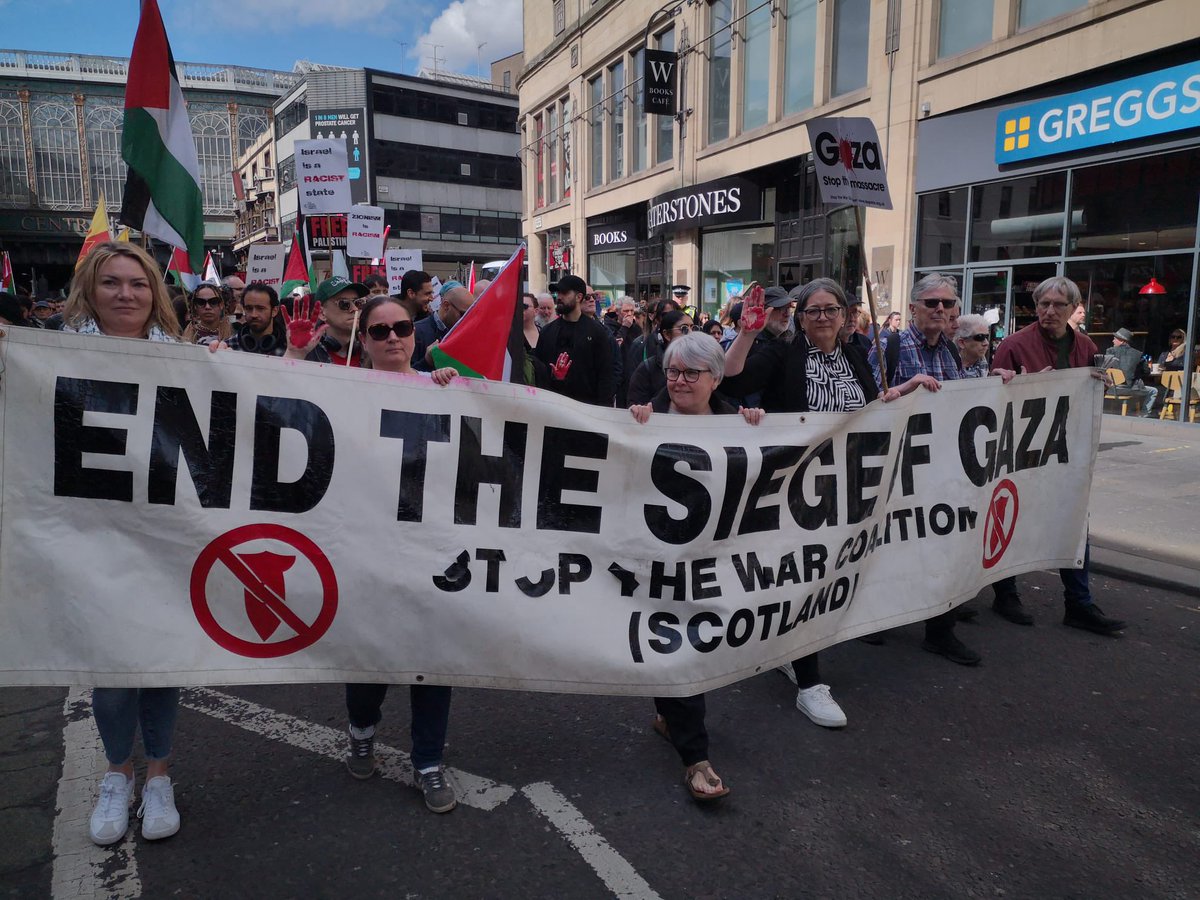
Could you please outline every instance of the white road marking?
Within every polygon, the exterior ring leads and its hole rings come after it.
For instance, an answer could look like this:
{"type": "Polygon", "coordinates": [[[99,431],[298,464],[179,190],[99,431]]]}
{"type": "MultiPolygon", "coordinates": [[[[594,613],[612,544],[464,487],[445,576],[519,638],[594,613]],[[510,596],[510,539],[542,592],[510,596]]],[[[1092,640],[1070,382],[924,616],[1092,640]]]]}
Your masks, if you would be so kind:
{"type": "MultiPolygon", "coordinates": [[[[291,716],[230,695],[207,689],[186,689],[183,696],[183,706],[254,733],[339,762],[343,760],[347,746],[346,732],[291,716]]],[[[459,803],[489,812],[507,801],[516,793],[515,788],[447,766],[446,775],[456,784],[459,803]]],[[[408,753],[377,742],[374,750],[384,779],[413,786],[408,753]]]]}
{"type": "Polygon", "coordinates": [[[616,897],[643,900],[660,900],[659,896],[625,859],[600,835],[578,809],[548,782],[526,785],[521,791],[539,813],[551,822],[591,867],[616,897]]]}
{"type": "Polygon", "coordinates": [[[51,897],[55,900],[70,898],[113,898],[117,900],[137,900],[142,891],[135,854],[134,827],[130,829],[125,841],[115,847],[101,848],[93,844],[88,835],[88,823],[97,792],[100,773],[107,767],[99,737],[90,715],[90,690],[74,688],[69,691],[64,704],[64,763],[56,798],[56,815],[52,839],[53,860],[51,897]]]}

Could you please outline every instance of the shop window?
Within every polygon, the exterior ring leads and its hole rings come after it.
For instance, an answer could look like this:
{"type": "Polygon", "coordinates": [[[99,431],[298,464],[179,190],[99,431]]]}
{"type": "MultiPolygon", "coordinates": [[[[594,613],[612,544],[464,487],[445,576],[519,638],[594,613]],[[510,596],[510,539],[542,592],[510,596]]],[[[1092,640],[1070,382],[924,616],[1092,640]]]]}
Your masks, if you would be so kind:
{"type": "Polygon", "coordinates": [[[991,41],[992,33],[994,0],[941,0],[939,8],[938,31],[938,58],[952,56],[991,41]]]}
{"type": "Polygon", "coordinates": [[[632,108],[633,122],[633,148],[630,164],[630,173],[644,170],[647,166],[647,145],[648,137],[647,128],[648,124],[643,101],[643,90],[645,82],[645,63],[644,50],[638,49],[633,55],[633,63],[636,85],[629,101],[632,108]]]}
{"type": "Polygon", "coordinates": [[[635,248],[625,250],[603,253],[588,252],[588,282],[594,290],[602,293],[611,302],[625,295],[633,296],[635,292],[637,263],[635,248]]]}
{"type": "Polygon", "coordinates": [[[1019,8],[1018,27],[1022,29],[1031,27],[1049,19],[1083,8],[1087,5],[1088,0],[1020,0],[1019,8]]]}
{"type": "Polygon", "coordinates": [[[918,220],[916,258],[916,266],[933,266],[962,265],[964,258],[968,189],[959,189],[921,195],[918,199],[918,220]]]}
{"type": "Polygon", "coordinates": [[[1073,212],[1069,251],[1072,256],[1112,253],[1143,252],[1192,248],[1196,237],[1198,193],[1200,183],[1200,156],[1193,149],[1175,153],[1152,156],[1109,164],[1076,169],[1074,173],[1072,206],[1073,212]]]}
{"type": "Polygon", "coordinates": [[[742,60],[741,101],[743,130],[750,130],[766,124],[768,117],[768,105],[770,66],[770,39],[772,19],[772,8],[752,0],[747,0],[747,6],[755,7],[744,19],[744,39],[740,48],[742,60]]]}
{"type": "Polygon", "coordinates": [[[1066,188],[1066,174],[1061,172],[1017,179],[1007,182],[974,186],[972,193],[971,261],[1025,259],[1060,255],[1061,250],[1066,188]]]}
{"type": "Polygon", "coordinates": [[[604,126],[604,79],[600,74],[588,82],[588,100],[590,108],[588,113],[589,133],[590,185],[596,188],[604,182],[604,126]]]}
{"type": "Polygon", "coordinates": [[[74,109],[65,103],[44,103],[35,107],[32,116],[32,134],[36,176],[41,206],[51,209],[77,209],[83,206],[83,197],[79,150],[79,138],[74,109]]]}
{"type": "Polygon", "coordinates": [[[0,203],[21,205],[29,203],[29,188],[21,107],[18,101],[0,98],[0,203]]]}
{"type": "Polygon", "coordinates": [[[700,297],[703,309],[713,312],[723,307],[732,295],[740,295],[748,283],[755,281],[769,285],[774,279],[775,233],[774,225],[719,232],[704,232],[702,239],[702,281],[700,297]]]}
{"type": "Polygon", "coordinates": [[[122,201],[127,168],[121,154],[121,137],[123,125],[123,111],[118,105],[93,105],[89,105],[85,117],[85,135],[88,145],[89,176],[93,202],[102,195],[109,209],[118,209],[122,201]]]}
{"type": "Polygon", "coordinates": [[[619,62],[609,68],[609,82],[613,115],[610,130],[610,178],[614,180],[623,178],[625,157],[624,150],[625,124],[625,71],[623,62],[619,62]]]}
{"type": "Polygon", "coordinates": [[[814,102],[814,64],[817,30],[817,0],[787,0],[786,15],[786,35],[784,109],[785,116],[811,107],[814,102]]]}
{"type": "MultiPolygon", "coordinates": [[[[656,164],[668,162],[673,159],[674,131],[675,120],[671,117],[658,115],[654,117],[656,121],[656,143],[655,158],[656,164]]],[[[659,35],[658,46],[660,50],[673,51],[675,47],[675,31],[673,27],[659,35]]]]}
{"type": "Polygon", "coordinates": [[[1111,346],[1113,332],[1120,328],[1128,328],[1134,337],[1131,344],[1155,361],[1172,347],[1170,336],[1174,331],[1187,331],[1189,298],[1192,275],[1192,254],[1163,254],[1148,256],[1072,261],[1065,266],[1065,275],[1077,283],[1088,308],[1086,322],[1089,334],[1102,350],[1111,346]],[[1166,293],[1140,293],[1152,280],[1166,293]]]}
{"type": "Polygon", "coordinates": [[[833,54],[832,95],[837,96],[866,87],[870,17],[870,0],[836,0],[833,21],[833,54]]]}
{"type": "Polygon", "coordinates": [[[729,135],[732,45],[731,40],[732,0],[715,0],[710,7],[710,31],[713,35],[710,42],[710,56],[708,70],[708,89],[707,142],[711,144],[726,139],[729,135]]]}
{"type": "MultiPolygon", "coordinates": [[[[194,111],[191,116],[191,128],[196,145],[204,203],[205,214],[230,214],[233,208],[232,184],[229,173],[233,163],[231,156],[229,115],[227,110],[194,111]]],[[[191,108],[196,109],[197,104],[193,104],[191,108]]]]}

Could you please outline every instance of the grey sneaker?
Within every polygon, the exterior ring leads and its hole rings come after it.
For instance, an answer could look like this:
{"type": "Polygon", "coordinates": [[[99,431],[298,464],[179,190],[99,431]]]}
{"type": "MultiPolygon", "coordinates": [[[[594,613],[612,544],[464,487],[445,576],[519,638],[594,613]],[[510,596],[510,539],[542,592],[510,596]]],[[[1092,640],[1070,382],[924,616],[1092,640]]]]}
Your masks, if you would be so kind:
{"type": "Polygon", "coordinates": [[[417,785],[423,793],[426,806],[434,813],[445,813],[454,809],[457,803],[453,787],[446,780],[443,767],[439,766],[436,770],[426,773],[414,772],[415,780],[417,785]]]}
{"type": "Polygon", "coordinates": [[[363,780],[369,779],[375,774],[377,767],[373,750],[375,731],[372,727],[371,734],[364,738],[355,738],[353,731],[349,731],[349,752],[345,759],[346,766],[353,777],[363,780]]]}

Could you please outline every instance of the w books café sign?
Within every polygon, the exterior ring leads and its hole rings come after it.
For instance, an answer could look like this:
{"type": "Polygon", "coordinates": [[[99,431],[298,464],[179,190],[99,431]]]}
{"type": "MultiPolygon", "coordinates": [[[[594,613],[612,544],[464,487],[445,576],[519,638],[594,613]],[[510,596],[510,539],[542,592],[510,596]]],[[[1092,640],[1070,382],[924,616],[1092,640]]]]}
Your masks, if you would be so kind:
{"type": "Polygon", "coordinates": [[[647,49],[645,53],[645,63],[643,104],[646,112],[652,114],[674,116],[677,108],[677,55],[671,51],[647,49]]]}

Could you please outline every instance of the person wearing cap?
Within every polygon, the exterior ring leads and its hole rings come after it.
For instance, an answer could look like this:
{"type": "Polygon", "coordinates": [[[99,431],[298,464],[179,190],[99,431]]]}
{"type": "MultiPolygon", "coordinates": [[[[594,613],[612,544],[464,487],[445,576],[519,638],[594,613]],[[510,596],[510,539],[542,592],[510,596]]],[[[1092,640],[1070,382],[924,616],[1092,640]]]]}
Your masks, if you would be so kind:
{"type": "Polygon", "coordinates": [[[1121,398],[1131,398],[1141,402],[1141,416],[1150,418],[1158,392],[1157,388],[1145,385],[1143,380],[1149,373],[1149,368],[1143,356],[1142,351],[1132,346],[1133,334],[1126,328],[1122,327],[1114,333],[1112,347],[1107,351],[1105,364],[1107,368],[1119,368],[1124,376],[1124,384],[1110,388],[1110,395],[1121,398]]]}
{"type": "Polygon", "coordinates": [[[686,285],[678,284],[671,287],[672,295],[676,302],[681,308],[688,305],[691,288],[686,285]]]}
{"type": "Polygon", "coordinates": [[[550,370],[550,389],[576,400],[598,406],[612,406],[615,394],[613,350],[615,343],[607,329],[594,318],[583,315],[582,302],[587,292],[587,284],[577,275],[566,275],[561,278],[555,287],[558,317],[541,331],[535,354],[550,370]]]}
{"type": "Polygon", "coordinates": [[[475,299],[470,291],[460,282],[451,280],[443,284],[440,294],[441,301],[436,311],[417,322],[415,332],[414,367],[421,371],[430,371],[431,365],[428,356],[429,350],[453,327],[472,305],[475,299]]]}
{"type": "Polygon", "coordinates": [[[32,309],[32,316],[29,324],[35,327],[46,328],[46,322],[54,313],[53,308],[49,302],[42,300],[34,302],[32,309]]]}
{"type": "MultiPolygon", "coordinates": [[[[318,311],[307,299],[297,300],[294,315],[285,315],[288,340],[288,347],[284,357],[337,365],[345,365],[355,318],[369,292],[365,285],[350,281],[340,274],[322,281],[313,297],[326,324],[315,329],[318,311]]],[[[350,365],[362,365],[361,348],[357,341],[349,360],[350,365]]]]}
{"type": "MultiPolygon", "coordinates": [[[[863,309],[862,299],[856,295],[848,295],[848,305],[846,319],[843,325],[842,341],[859,347],[868,354],[874,344],[867,335],[861,332],[859,325],[863,309]]],[[[793,289],[793,293],[802,290],[802,286],[793,289]]]]}

